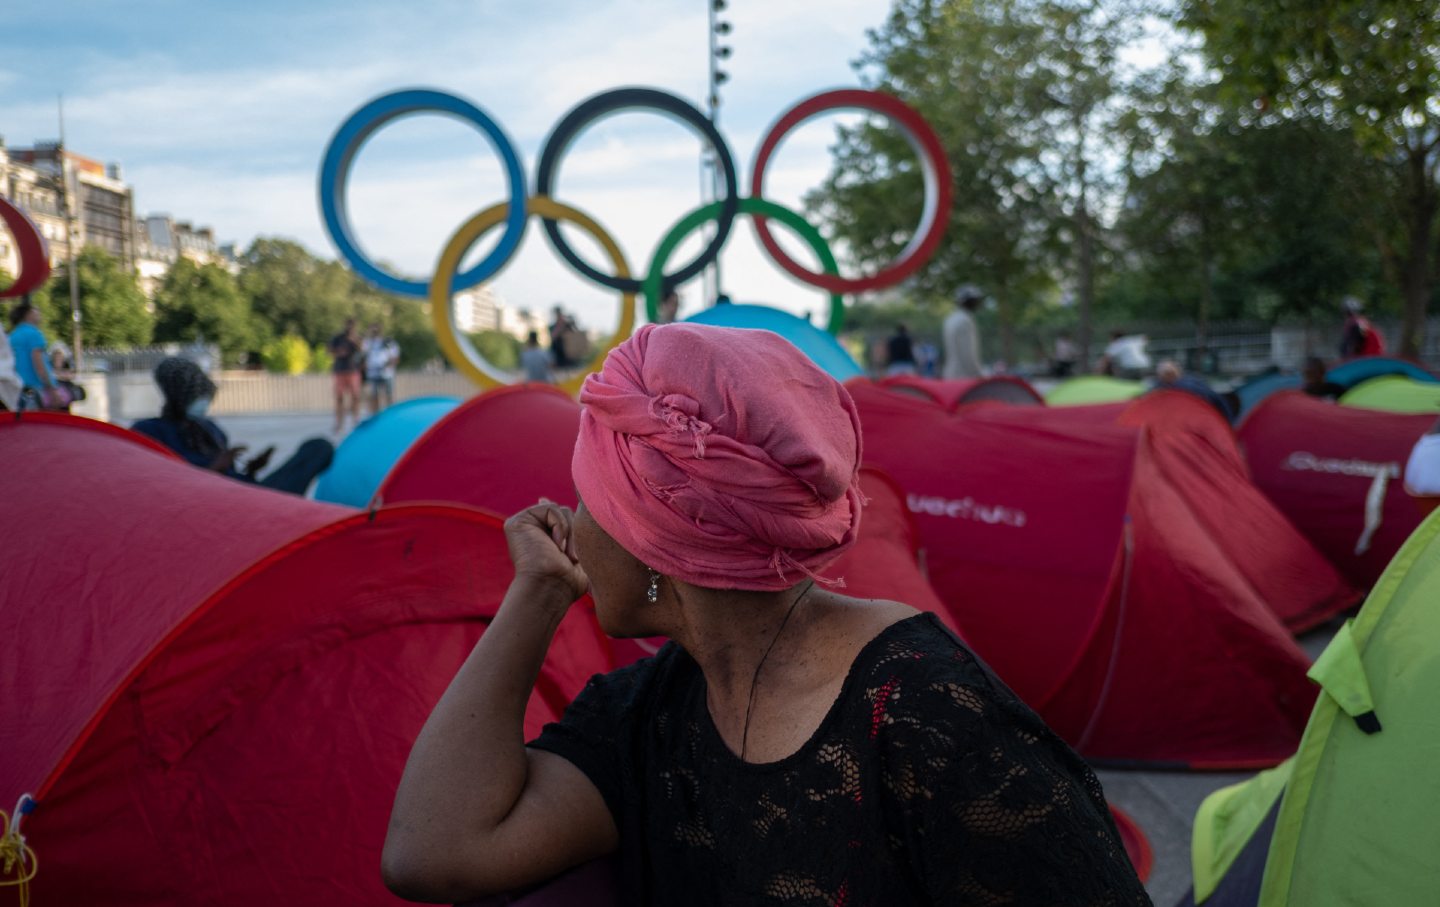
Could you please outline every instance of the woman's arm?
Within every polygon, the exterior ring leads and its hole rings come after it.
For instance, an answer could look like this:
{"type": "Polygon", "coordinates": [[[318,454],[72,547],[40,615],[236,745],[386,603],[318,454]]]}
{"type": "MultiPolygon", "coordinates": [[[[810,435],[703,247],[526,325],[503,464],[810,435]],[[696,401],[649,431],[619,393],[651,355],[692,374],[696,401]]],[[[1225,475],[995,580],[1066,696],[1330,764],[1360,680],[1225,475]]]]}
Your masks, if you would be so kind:
{"type": "Polygon", "coordinates": [[[615,849],[619,835],[602,796],[583,773],[562,757],[524,747],[523,724],[526,705],[553,635],[569,607],[589,585],[570,551],[571,512],[548,502],[511,517],[505,528],[517,573],[495,617],[427,721],[409,757],[397,794],[382,858],[382,870],[387,886],[399,896],[422,901],[454,902],[532,884],[615,849]]]}

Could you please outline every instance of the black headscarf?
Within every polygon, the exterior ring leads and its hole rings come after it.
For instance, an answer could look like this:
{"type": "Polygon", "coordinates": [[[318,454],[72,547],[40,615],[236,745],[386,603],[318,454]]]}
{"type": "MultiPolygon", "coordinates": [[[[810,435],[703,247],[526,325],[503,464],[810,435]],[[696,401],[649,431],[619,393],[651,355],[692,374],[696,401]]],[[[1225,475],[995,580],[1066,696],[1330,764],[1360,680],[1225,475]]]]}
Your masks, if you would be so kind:
{"type": "Polygon", "coordinates": [[[214,397],[218,387],[195,362],[177,357],[169,357],[160,362],[155,369],[154,377],[164,399],[161,417],[179,423],[182,438],[190,447],[203,454],[220,454],[220,446],[209,429],[189,416],[187,409],[196,400],[202,397],[214,397]]]}

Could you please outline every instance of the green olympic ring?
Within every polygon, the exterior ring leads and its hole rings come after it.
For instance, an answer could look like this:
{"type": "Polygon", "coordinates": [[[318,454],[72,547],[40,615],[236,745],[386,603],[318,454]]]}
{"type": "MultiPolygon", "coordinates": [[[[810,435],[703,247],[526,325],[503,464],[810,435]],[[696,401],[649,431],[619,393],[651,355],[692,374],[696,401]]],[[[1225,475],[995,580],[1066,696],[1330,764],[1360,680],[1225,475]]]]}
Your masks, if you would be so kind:
{"type": "MultiPolygon", "coordinates": [[[[680,243],[702,225],[719,217],[722,212],[723,202],[717,201],[701,207],[684,216],[663,237],[655,251],[643,287],[647,317],[652,323],[659,320],[658,310],[664,267],[680,243]]],[[[792,229],[818,255],[824,274],[838,275],[838,265],[827,242],[818,230],[798,214],[773,202],[757,197],[740,199],[738,209],[739,213],[774,219],[792,229]]],[[[830,297],[830,315],[827,329],[832,335],[838,334],[843,327],[844,307],[842,295],[831,292],[830,297]]]]}

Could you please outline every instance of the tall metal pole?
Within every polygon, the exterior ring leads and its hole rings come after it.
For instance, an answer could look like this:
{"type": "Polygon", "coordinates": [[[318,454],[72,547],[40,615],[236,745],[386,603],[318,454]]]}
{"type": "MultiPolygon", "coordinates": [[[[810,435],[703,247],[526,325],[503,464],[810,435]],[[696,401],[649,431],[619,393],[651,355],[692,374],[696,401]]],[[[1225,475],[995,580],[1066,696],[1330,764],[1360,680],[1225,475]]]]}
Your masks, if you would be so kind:
{"type": "MultiPolygon", "coordinates": [[[[718,127],[718,95],[715,75],[717,62],[716,5],[712,0],[707,0],[707,112],[712,123],[718,127]]],[[[716,162],[714,148],[708,148],[702,151],[702,202],[707,203],[716,198],[716,183],[715,178],[716,162]]],[[[720,292],[720,257],[718,254],[711,266],[706,287],[705,305],[713,306],[720,292]]],[[[708,239],[711,235],[711,228],[707,224],[706,233],[708,239]]]]}
{"type": "MultiPolygon", "coordinates": [[[[707,72],[707,108],[709,119],[718,128],[718,113],[720,105],[719,87],[728,76],[719,69],[720,60],[729,54],[729,47],[722,48],[720,44],[722,25],[717,14],[727,6],[725,0],[707,0],[708,47],[707,72]]],[[[707,191],[706,203],[719,198],[721,190],[719,168],[715,150],[710,148],[702,155],[702,188],[707,191]]],[[[708,293],[707,303],[713,306],[722,291],[721,257],[717,255],[710,269],[711,286],[707,287],[708,293]]],[[[728,33],[730,27],[727,22],[722,28],[728,33]]],[[[707,225],[706,236],[714,236],[707,225]]]]}
{"type": "Polygon", "coordinates": [[[60,168],[61,200],[66,229],[66,249],[72,322],[73,367],[76,372],[82,371],[84,366],[82,340],[82,319],[78,280],[78,262],[74,247],[75,230],[73,205],[69,188],[70,170],[65,145],[65,132],[63,108],[63,94],[57,97],[59,120],[59,138],[57,152],[60,168]]]}

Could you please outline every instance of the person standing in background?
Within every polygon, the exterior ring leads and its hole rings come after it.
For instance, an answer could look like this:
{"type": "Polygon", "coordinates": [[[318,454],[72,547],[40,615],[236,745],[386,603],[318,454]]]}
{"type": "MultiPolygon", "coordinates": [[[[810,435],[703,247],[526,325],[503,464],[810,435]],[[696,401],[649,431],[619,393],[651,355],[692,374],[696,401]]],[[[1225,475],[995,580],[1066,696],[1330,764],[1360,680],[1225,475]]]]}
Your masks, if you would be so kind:
{"type": "Polygon", "coordinates": [[[0,411],[18,411],[22,384],[15,367],[15,357],[5,330],[0,325],[0,411]]]}
{"type": "Polygon", "coordinates": [[[354,424],[359,422],[361,386],[361,347],[356,328],[356,321],[353,317],[346,320],[343,330],[330,340],[327,348],[333,360],[332,370],[333,374],[335,399],[335,423],[334,432],[337,436],[343,431],[347,409],[354,424]]]}
{"type": "Polygon", "coordinates": [[[983,302],[983,295],[975,285],[965,284],[956,293],[956,310],[945,319],[942,330],[944,349],[943,377],[950,380],[982,377],[978,328],[974,314],[983,302]]]}
{"type": "Polygon", "coordinates": [[[364,378],[368,396],[370,414],[375,415],[382,409],[393,405],[394,395],[394,381],[400,354],[398,344],[391,338],[384,336],[381,324],[376,322],[371,324],[363,346],[364,365],[365,371],[364,378]]]}
{"type": "Polygon", "coordinates": [[[552,321],[549,327],[551,363],[556,372],[569,367],[573,364],[567,354],[565,346],[567,332],[573,329],[573,324],[561,306],[557,304],[552,308],[552,321]]]}
{"type": "Polygon", "coordinates": [[[680,301],[678,294],[673,288],[666,291],[658,307],[658,323],[663,324],[675,323],[678,319],[678,312],[680,301]]]}
{"type": "Polygon", "coordinates": [[[528,333],[524,348],[521,353],[520,360],[521,369],[527,382],[552,383],[553,379],[550,356],[541,348],[537,331],[532,330],[528,333]]]}
{"type": "Polygon", "coordinates": [[[1079,359],[1079,349],[1068,333],[1061,333],[1055,338],[1052,362],[1051,376],[1058,378],[1067,378],[1073,376],[1079,359]]]}
{"type": "Polygon", "coordinates": [[[40,326],[42,319],[41,311],[30,303],[28,298],[13,307],[10,315],[11,331],[9,339],[15,370],[22,387],[18,405],[18,409],[66,409],[70,398],[58,384],[47,355],[48,342],[40,326]]]}
{"type": "Polygon", "coordinates": [[[897,324],[895,332],[887,341],[887,375],[917,375],[916,360],[913,343],[905,324],[897,324]]]}
{"type": "Polygon", "coordinates": [[[1342,306],[1346,314],[1339,351],[1342,359],[1369,356],[1380,356],[1386,354],[1386,347],[1382,335],[1362,314],[1364,304],[1357,298],[1352,296],[1345,299],[1342,306]]]}

